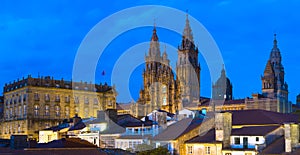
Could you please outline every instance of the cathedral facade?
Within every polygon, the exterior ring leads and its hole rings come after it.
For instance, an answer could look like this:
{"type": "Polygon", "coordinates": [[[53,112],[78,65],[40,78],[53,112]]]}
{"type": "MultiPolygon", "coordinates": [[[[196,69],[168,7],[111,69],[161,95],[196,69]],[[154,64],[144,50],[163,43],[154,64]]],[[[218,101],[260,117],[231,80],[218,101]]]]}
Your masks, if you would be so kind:
{"type": "Polygon", "coordinates": [[[198,50],[194,44],[192,32],[189,21],[187,16],[185,27],[183,32],[181,45],[178,48],[178,58],[176,66],[176,77],[170,65],[170,61],[165,48],[162,54],[161,53],[159,41],[155,25],[153,31],[151,39],[149,50],[145,57],[145,68],[143,72],[143,87],[140,91],[139,98],[136,104],[132,105],[132,113],[136,116],[144,116],[153,111],[159,109],[164,110],[168,112],[175,113],[183,108],[184,104],[187,104],[193,102],[199,102],[200,90],[200,66],[198,62],[198,50]]]}

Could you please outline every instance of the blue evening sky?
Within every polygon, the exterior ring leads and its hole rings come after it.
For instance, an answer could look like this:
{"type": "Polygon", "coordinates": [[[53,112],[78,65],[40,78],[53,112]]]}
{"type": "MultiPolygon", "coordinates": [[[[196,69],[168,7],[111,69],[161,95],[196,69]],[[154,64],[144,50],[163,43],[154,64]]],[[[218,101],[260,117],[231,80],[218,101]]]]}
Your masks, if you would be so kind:
{"type": "MultiPolygon", "coordinates": [[[[0,47],[1,55],[0,68],[1,72],[0,81],[0,87],[9,82],[30,74],[35,77],[49,75],[59,79],[71,80],[73,65],[77,50],[85,36],[96,24],[106,17],[114,13],[127,8],[142,5],[161,5],[175,8],[182,11],[189,10],[189,14],[203,24],[215,40],[221,52],[225,63],[227,74],[233,84],[234,98],[251,97],[252,93],[261,92],[261,78],[273,44],[273,32],[277,33],[278,45],[281,51],[283,64],[285,68],[285,78],[289,86],[289,98],[294,104],[296,95],[300,93],[298,76],[300,72],[299,64],[300,52],[299,39],[300,19],[300,2],[296,0],[255,0],[251,1],[231,0],[192,0],[188,1],[166,0],[155,1],[151,0],[104,1],[96,0],[90,1],[68,0],[30,0],[22,1],[0,0],[0,47]]],[[[109,82],[113,66],[122,53],[131,47],[142,42],[149,41],[152,33],[152,27],[144,27],[125,32],[113,40],[105,50],[98,63],[96,74],[96,83],[109,82]],[[105,75],[101,74],[104,69],[105,75]]],[[[201,74],[201,96],[211,97],[211,81],[206,63],[200,54],[201,74]]],[[[131,76],[128,86],[133,98],[137,99],[142,83],[143,64],[135,69],[131,76]]],[[[162,28],[157,29],[159,40],[175,47],[181,42],[181,36],[162,28]]],[[[119,95],[118,102],[130,102],[131,98],[122,96],[122,90],[116,85],[119,95]]],[[[149,13],[145,18],[153,19],[158,18],[149,13]]],[[[168,54],[177,50],[167,49],[168,54]]],[[[146,53],[149,47],[140,52],[146,53]]],[[[170,58],[173,63],[177,60],[170,58]]],[[[110,27],[103,27],[103,29],[110,29],[110,27]]],[[[123,22],[131,22],[129,19],[123,22]]]]}

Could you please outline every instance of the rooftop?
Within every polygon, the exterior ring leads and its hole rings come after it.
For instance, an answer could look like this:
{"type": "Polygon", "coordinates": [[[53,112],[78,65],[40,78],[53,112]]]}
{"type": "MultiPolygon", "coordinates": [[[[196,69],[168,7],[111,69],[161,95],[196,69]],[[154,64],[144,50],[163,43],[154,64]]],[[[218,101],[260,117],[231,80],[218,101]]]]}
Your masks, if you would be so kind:
{"type": "Polygon", "coordinates": [[[5,84],[3,92],[8,92],[24,87],[28,86],[43,87],[59,88],[64,89],[69,89],[80,90],[96,92],[104,92],[112,90],[112,87],[107,85],[107,83],[103,84],[96,84],[84,82],[67,81],[63,80],[65,79],[57,80],[52,77],[48,76],[43,77],[43,76],[36,78],[31,77],[31,75],[27,75],[29,76],[26,78],[23,77],[21,80],[14,81],[8,84],[5,84]]]}
{"type": "Polygon", "coordinates": [[[275,154],[281,154],[285,152],[285,141],[284,136],[282,136],[276,140],[265,148],[262,152],[262,153],[267,155],[268,154],[272,155],[275,154]]]}
{"type": "Polygon", "coordinates": [[[274,124],[293,123],[298,123],[298,117],[300,116],[293,114],[287,114],[269,111],[263,110],[236,110],[234,111],[227,111],[231,113],[232,113],[232,125],[261,125],[274,124]]]}
{"type": "Polygon", "coordinates": [[[163,141],[174,140],[188,132],[192,130],[201,125],[203,119],[195,118],[196,119],[189,118],[185,118],[173,124],[168,127],[161,133],[157,135],[152,139],[154,140],[158,140],[158,141],[162,140],[163,141]]]}
{"type": "Polygon", "coordinates": [[[236,129],[232,129],[231,135],[234,136],[264,136],[273,131],[276,129],[277,129],[281,126],[252,126],[250,127],[244,127],[236,129]]]}
{"type": "Polygon", "coordinates": [[[203,135],[199,135],[185,142],[186,143],[213,143],[217,142],[216,140],[215,129],[212,129],[210,130],[203,135]]]}

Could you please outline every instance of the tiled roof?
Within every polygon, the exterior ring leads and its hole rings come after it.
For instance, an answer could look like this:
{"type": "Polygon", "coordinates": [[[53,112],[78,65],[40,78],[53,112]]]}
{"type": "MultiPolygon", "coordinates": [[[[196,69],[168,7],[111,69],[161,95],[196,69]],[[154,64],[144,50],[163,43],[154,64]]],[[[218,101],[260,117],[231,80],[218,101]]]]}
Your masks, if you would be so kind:
{"type": "Polygon", "coordinates": [[[86,127],[86,125],[81,121],[77,123],[73,126],[69,128],[69,131],[78,130],[80,130],[86,127]]]}
{"type": "Polygon", "coordinates": [[[262,154],[266,155],[270,154],[271,155],[277,154],[281,154],[285,152],[285,143],[284,136],[283,136],[279,138],[265,148],[262,152],[262,154]]]}
{"type": "Polygon", "coordinates": [[[249,127],[244,127],[237,129],[232,129],[231,135],[236,136],[264,136],[273,131],[274,131],[274,130],[279,128],[279,126],[253,126],[249,127]]]}
{"type": "Polygon", "coordinates": [[[185,142],[186,143],[212,143],[216,142],[215,129],[212,129],[210,130],[203,135],[199,135],[185,142]]]}
{"type": "Polygon", "coordinates": [[[55,126],[48,128],[44,129],[44,130],[48,130],[57,131],[61,130],[65,128],[68,128],[69,127],[69,123],[64,123],[57,126],[55,126]]]}
{"type": "Polygon", "coordinates": [[[99,133],[102,134],[120,134],[125,132],[125,128],[124,128],[113,122],[109,122],[111,123],[108,123],[107,129],[99,133]]]}
{"type": "Polygon", "coordinates": [[[194,129],[200,125],[202,123],[203,119],[195,118],[196,119],[189,118],[185,118],[187,119],[180,120],[180,121],[173,124],[168,127],[161,133],[157,135],[152,139],[154,140],[161,141],[165,141],[172,140],[176,139],[186,133],[194,129]]]}
{"type": "Polygon", "coordinates": [[[38,149],[39,148],[96,148],[97,146],[92,144],[87,141],[83,140],[79,138],[62,138],[64,139],[55,140],[48,143],[40,143],[36,145],[38,149]]]}
{"type": "Polygon", "coordinates": [[[137,118],[132,116],[133,115],[127,114],[123,114],[125,115],[118,115],[118,120],[117,124],[123,127],[135,127],[144,126],[142,125],[147,126],[152,126],[153,124],[153,122],[149,120],[150,121],[143,121],[137,118]]]}
{"type": "Polygon", "coordinates": [[[263,110],[238,110],[234,111],[227,111],[232,113],[232,125],[256,125],[275,124],[281,124],[291,122],[298,123],[299,116],[294,114],[287,114],[269,111],[263,110]]]}
{"type": "Polygon", "coordinates": [[[57,148],[53,149],[38,149],[20,150],[11,150],[6,154],[13,155],[106,155],[108,154],[103,151],[98,150],[100,149],[94,148],[71,148],[73,149],[66,148],[62,148],[58,149],[57,148]]]}
{"type": "Polygon", "coordinates": [[[175,114],[162,110],[160,110],[160,109],[156,111],[161,112],[167,113],[167,116],[171,117],[171,118],[175,116],[175,114]]]}
{"type": "Polygon", "coordinates": [[[117,138],[118,139],[142,139],[149,138],[147,139],[151,138],[151,135],[123,135],[117,138]]]}
{"type": "Polygon", "coordinates": [[[85,121],[84,124],[88,125],[91,124],[106,123],[108,122],[101,118],[96,118],[92,120],[85,121]]]}

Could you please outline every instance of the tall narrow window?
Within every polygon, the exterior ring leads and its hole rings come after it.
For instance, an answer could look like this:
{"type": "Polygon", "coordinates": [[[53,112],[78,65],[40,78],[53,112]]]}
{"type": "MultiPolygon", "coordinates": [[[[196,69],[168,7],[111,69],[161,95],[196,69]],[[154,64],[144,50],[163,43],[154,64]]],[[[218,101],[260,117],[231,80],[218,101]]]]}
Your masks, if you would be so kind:
{"type": "Polygon", "coordinates": [[[60,108],[57,104],[55,107],[55,112],[56,116],[60,116],[60,108]]]}
{"type": "Polygon", "coordinates": [[[163,105],[167,105],[168,104],[167,99],[167,90],[166,85],[163,85],[162,88],[162,93],[161,91],[162,95],[162,103],[163,105]]]}
{"type": "Polygon", "coordinates": [[[28,106],[24,105],[23,106],[24,113],[23,114],[25,118],[27,114],[27,107],[28,106]]]}
{"type": "Polygon", "coordinates": [[[70,96],[66,96],[65,99],[65,103],[69,103],[70,101],[70,96]]]}
{"type": "Polygon", "coordinates": [[[75,114],[78,114],[79,112],[79,108],[77,107],[75,107],[75,114]]]}
{"type": "Polygon", "coordinates": [[[65,114],[67,118],[68,118],[70,114],[70,110],[69,106],[66,106],[65,109],[65,114]]]}
{"type": "Polygon", "coordinates": [[[205,149],[205,154],[211,154],[211,148],[208,146],[206,146],[205,149]]]}
{"type": "Polygon", "coordinates": [[[60,102],[60,95],[56,95],[55,98],[55,100],[56,102],[60,102]]]}
{"type": "Polygon", "coordinates": [[[79,104],[79,97],[77,96],[75,96],[74,100],[75,104],[79,104]]]}
{"type": "Polygon", "coordinates": [[[27,95],[25,93],[23,97],[23,102],[26,102],[27,98],[27,95]]]}
{"type": "Polygon", "coordinates": [[[34,93],[34,99],[35,101],[39,101],[40,97],[39,99],[39,94],[38,93],[34,93]]]}
{"type": "Polygon", "coordinates": [[[89,104],[89,98],[87,97],[84,98],[84,103],[87,104],[89,104]]]}
{"type": "Polygon", "coordinates": [[[38,116],[39,112],[39,105],[34,105],[34,115],[37,116],[38,116]]]}
{"type": "Polygon", "coordinates": [[[49,94],[45,94],[45,101],[50,101],[50,95],[49,94]]]}
{"type": "Polygon", "coordinates": [[[86,108],[84,110],[84,117],[87,118],[89,117],[89,110],[90,109],[86,108]]]}
{"type": "Polygon", "coordinates": [[[94,105],[97,105],[98,103],[98,99],[96,98],[94,98],[94,105]]]}
{"type": "Polygon", "coordinates": [[[188,146],[188,154],[192,154],[193,152],[193,147],[192,146],[188,146]]]}
{"type": "Polygon", "coordinates": [[[20,117],[22,117],[22,106],[20,104],[18,108],[19,109],[18,112],[19,110],[18,115],[20,117]]]}
{"type": "Polygon", "coordinates": [[[45,105],[45,116],[50,116],[50,106],[49,105],[45,105]]]}

